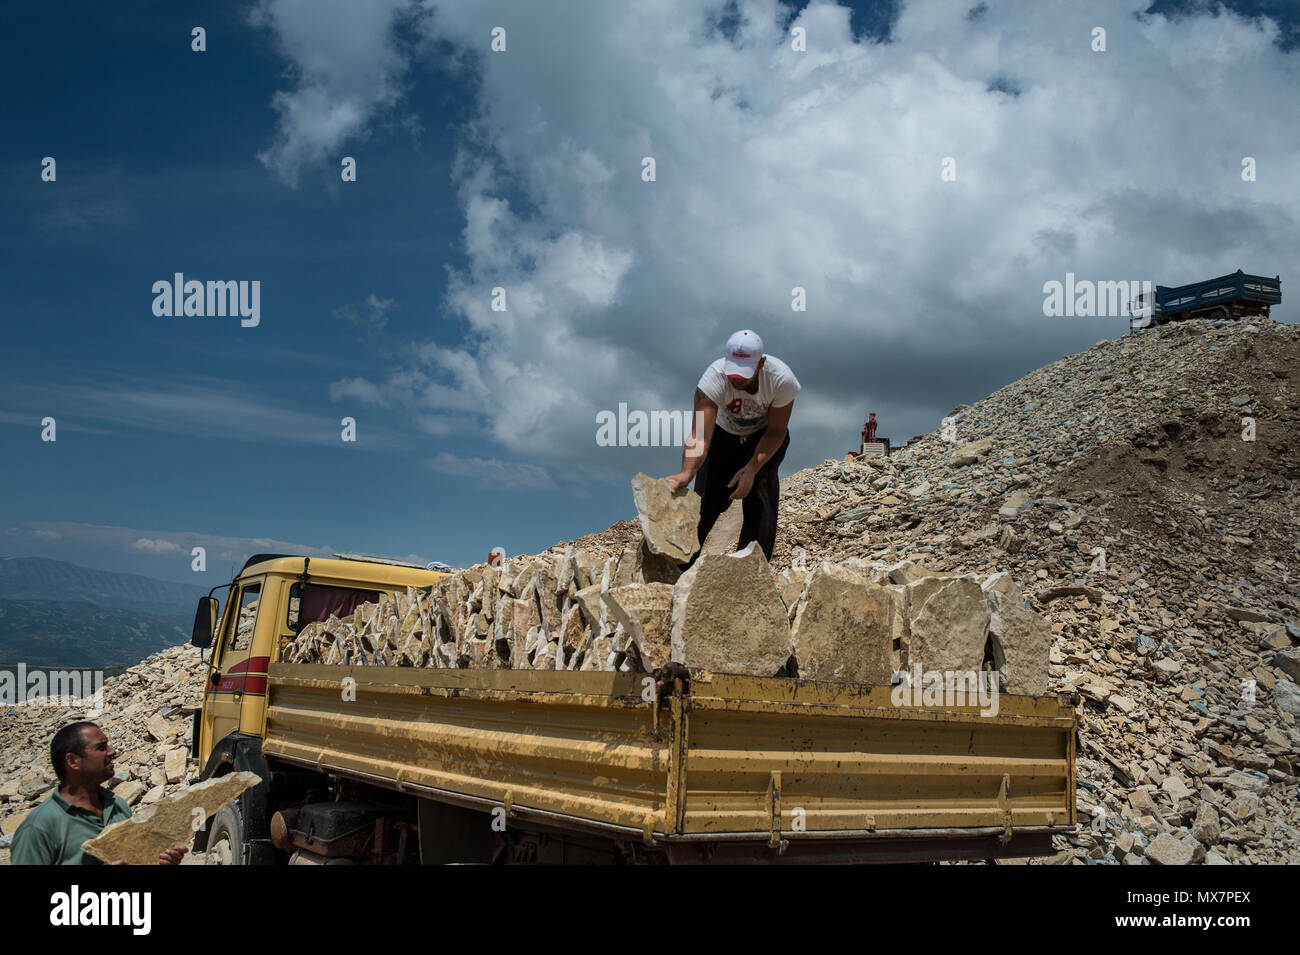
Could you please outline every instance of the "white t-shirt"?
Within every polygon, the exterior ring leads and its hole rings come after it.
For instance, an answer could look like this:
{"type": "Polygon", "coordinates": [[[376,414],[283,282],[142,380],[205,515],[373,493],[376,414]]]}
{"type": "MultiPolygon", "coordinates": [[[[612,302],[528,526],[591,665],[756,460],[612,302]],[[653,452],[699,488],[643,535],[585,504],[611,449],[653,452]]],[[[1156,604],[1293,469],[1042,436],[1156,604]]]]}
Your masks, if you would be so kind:
{"type": "Polygon", "coordinates": [[[696,387],[718,405],[717,423],[724,431],[737,436],[745,436],[761,430],[767,425],[769,407],[785,407],[792,402],[802,388],[788,365],[771,355],[767,355],[765,363],[760,371],[757,392],[753,394],[735,388],[723,371],[724,359],[719,358],[707,367],[696,387]]]}

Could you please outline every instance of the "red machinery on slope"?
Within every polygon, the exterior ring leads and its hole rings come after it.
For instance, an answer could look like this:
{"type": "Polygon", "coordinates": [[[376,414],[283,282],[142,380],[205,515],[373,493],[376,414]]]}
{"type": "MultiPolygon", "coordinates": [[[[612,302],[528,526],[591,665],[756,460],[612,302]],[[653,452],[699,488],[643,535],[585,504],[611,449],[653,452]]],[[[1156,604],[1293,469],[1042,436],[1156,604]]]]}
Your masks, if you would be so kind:
{"type": "Polygon", "coordinates": [[[868,421],[864,424],[861,434],[861,442],[858,451],[851,451],[847,453],[852,457],[867,456],[887,456],[890,452],[890,440],[886,437],[878,438],[876,434],[877,424],[875,412],[870,412],[868,421]]]}

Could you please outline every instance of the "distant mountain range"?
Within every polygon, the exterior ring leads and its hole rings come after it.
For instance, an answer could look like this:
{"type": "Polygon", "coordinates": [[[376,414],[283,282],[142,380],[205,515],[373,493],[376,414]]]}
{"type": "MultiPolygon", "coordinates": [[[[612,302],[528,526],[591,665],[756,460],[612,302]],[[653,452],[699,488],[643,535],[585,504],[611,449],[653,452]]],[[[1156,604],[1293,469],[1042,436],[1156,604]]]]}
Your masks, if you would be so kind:
{"type": "Polygon", "coordinates": [[[48,558],[0,558],[0,663],[77,667],[98,667],[133,664],[162,648],[185,642],[189,637],[198,598],[207,594],[207,587],[162,581],[138,575],[96,570],[48,558]]]}

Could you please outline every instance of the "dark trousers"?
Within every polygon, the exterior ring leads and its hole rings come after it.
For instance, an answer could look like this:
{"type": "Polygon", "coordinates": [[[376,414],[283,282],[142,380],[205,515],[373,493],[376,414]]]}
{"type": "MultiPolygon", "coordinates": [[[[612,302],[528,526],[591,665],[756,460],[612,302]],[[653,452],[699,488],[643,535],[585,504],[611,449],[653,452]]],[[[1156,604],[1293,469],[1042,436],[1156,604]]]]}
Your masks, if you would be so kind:
{"type": "MultiPolygon", "coordinates": [[[[698,533],[701,545],[719,517],[732,503],[730,496],[734,489],[726,486],[733,476],[749,462],[766,429],[744,437],[737,437],[715,425],[705,460],[697,473],[694,488],[702,499],[698,533]]],[[[788,432],[780,447],[758,472],[748,495],[742,500],[743,521],[737,549],[741,549],[756,540],[767,558],[771,559],[776,536],[779,495],[778,467],[784,457],[790,439],[788,432]]]]}

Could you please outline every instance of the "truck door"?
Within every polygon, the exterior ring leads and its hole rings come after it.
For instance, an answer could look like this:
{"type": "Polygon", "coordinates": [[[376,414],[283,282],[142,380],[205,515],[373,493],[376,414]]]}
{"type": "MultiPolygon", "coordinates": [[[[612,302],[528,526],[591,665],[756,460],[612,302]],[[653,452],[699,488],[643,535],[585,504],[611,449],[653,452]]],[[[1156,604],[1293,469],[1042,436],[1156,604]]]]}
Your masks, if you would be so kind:
{"type": "Polygon", "coordinates": [[[266,658],[253,658],[251,652],[253,648],[265,578],[261,577],[240,582],[238,589],[232,588],[219,639],[213,654],[207,685],[200,748],[201,758],[206,761],[214,745],[228,734],[239,729],[242,706],[247,692],[265,695],[266,658]]]}

